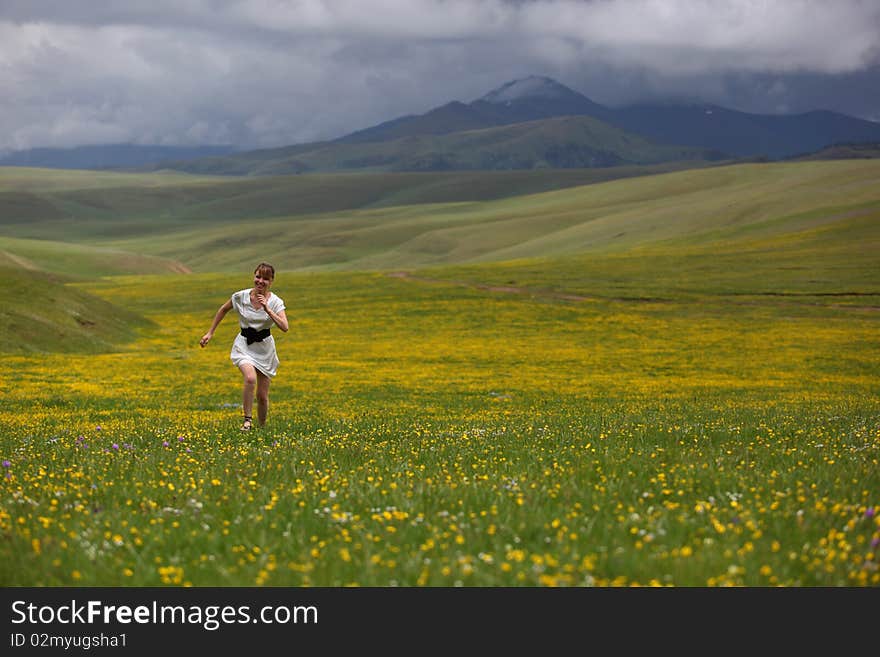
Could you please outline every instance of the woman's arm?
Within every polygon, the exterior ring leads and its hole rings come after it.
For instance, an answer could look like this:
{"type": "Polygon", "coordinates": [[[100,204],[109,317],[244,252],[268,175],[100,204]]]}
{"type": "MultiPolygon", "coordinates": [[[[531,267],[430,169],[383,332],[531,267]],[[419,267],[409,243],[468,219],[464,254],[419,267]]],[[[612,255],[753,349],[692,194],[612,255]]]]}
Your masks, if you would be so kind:
{"type": "Polygon", "coordinates": [[[283,332],[287,332],[289,328],[288,320],[284,308],[278,312],[275,312],[269,309],[267,305],[265,307],[266,312],[273,321],[283,332]]]}
{"type": "Polygon", "coordinates": [[[209,331],[201,338],[199,343],[201,347],[205,347],[213,336],[216,329],[222,320],[232,307],[231,299],[228,300],[219,308],[214,317],[209,331]]]}
{"type": "Polygon", "coordinates": [[[261,305],[264,310],[273,321],[283,332],[287,332],[289,328],[288,320],[284,308],[277,312],[271,310],[269,306],[268,301],[264,295],[258,294],[256,296],[257,300],[261,305]]]}

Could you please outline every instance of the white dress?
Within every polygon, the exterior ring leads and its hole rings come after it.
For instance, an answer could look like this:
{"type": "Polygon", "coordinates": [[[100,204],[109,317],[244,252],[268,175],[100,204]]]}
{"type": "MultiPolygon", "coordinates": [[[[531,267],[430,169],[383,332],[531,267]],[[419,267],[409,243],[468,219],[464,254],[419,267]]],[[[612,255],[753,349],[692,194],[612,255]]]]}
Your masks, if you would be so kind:
{"type": "MultiPolygon", "coordinates": [[[[254,341],[249,345],[245,336],[239,333],[233,343],[230,355],[231,360],[237,367],[243,362],[249,362],[258,370],[270,378],[275,376],[279,362],[276,351],[274,339],[271,334],[261,341],[254,341]]],[[[256,331],[274,327],[274,323],[264,309],[255,309],[250,302],[251,287],[234,293],[231,297],[232,305],[239,317],[240,328],[253,327],[256,331]]],[[[274,293],[270,293],[268,305],[273,312],[277,313],[285,309],[284,301],[274,293]]]]}

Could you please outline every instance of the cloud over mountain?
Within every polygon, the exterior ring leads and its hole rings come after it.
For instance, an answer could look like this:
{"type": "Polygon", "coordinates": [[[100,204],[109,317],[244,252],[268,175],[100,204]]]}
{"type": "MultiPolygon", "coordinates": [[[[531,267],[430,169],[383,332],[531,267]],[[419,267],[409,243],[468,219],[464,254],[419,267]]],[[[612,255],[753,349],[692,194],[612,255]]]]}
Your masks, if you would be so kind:
{"type": "Polygon", "coordinates": [[[330,138],[403,114],[421,112],[453,97],[468,102],[501,82],[530,74],[549,75],[605,104],[623,103],[664,94],[687,95],[753,112],[796,111],[824,108],[880,120],[880,74],[880,4],[862,1],[762,0],[529,0],[523,1],[483,0],[134,0],[130,1],[4,0],[0,3],[0,149],[126,141],[154,144],[232,143],[253,148],[330,138]]]}

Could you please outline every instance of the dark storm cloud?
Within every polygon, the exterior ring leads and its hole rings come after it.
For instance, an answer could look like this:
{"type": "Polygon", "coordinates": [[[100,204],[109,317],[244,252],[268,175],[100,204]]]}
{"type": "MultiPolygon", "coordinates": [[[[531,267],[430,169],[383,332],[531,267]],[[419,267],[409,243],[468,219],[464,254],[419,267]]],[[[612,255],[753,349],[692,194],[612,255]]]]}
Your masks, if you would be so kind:
{"type": "Polygon", "coordinates": [[[450,100],[470,101],[509,80],[531,74],[549,75],[600,102],[612,105],[659,97],[698,98],[752,112],[796,112],[820,107],[880,120],[880,3],[867,0],[828,2],[804,0],[527,0],[518,2],[485,0],[0,0],[0,149],[124,141],[167,144],[228,143],[249,147],[278,145],[330,138],[408,113],[419,113],[450,100]]]}

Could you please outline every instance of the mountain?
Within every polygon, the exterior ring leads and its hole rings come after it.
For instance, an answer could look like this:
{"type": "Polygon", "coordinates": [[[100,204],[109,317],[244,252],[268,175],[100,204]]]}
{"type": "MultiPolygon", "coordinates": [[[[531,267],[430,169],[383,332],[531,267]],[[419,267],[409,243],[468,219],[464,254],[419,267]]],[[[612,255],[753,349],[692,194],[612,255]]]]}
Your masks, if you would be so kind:
{"type": "Polygon", "coordinates": [[[342,137],[336,141],[344,143],[357,143],[383,141],[411,136],[448,134],[454,132],[502,126],[548,118],[573,115],[584,115],[606,121],[611,111],[547,77],[531,76],[509,82],[468,104],[457,101],[451,102],[420,115],[408,115],[342,137]]]}
{"type": "Polygon", "coordinates": [[[448,134],[454,132],[492,127],[499,125],[493,117],[483,115],[470,106],[458,101],[453,101],[421,115],[408,115],[382,123],[376,126],[352,133],[335,140],[340,143],[362,143],[386,141],[404,137],[448,134]]]}
{"type": "Polygon", "coordinates": [[[38,148],[13,152],[0,157],[0,166],[17,166],[43,168],[78,169],[106,169],[136,167],[151,165],[161,168],[161,164],[165,161],[192,159],[231,153],[234,149],[230,146],[168,146],[121,144],[108,144],[104,145],[88,145],[69,148],[38,148]]]}
{"type": "Polygon", "coordinates": [[[468,104],[452,102],[418,116],[405,116],[343,137],[337,141],[349,143],[387,140],[407,136],[438,134],[504,125],[555,117],[574,115],[589,116],[650,140],[669,145],[686,146],[724,153],[731,157],[781,159],[819,150],[832,144],[880,141],[880,124],[828,111],[816,111],[793,115],[764,115],[741,112],[710,104],[678,103],[637,104],[618,108],[610,108],[597,103],[550,78],[538,76],[531,76],[509,82],[468,104]]]}
{"type": "Polygon", "coordinates": [[[723,152],[700,147],[658,143],[605,122],[613,112],[550,78],[532,76],[510,82],[467,104],[455,100],[420,115],[406,115],[330,141],[234,154],[186,162],[164,163],[168,167],[201,174],[260,175],[337,171],[410,171],[495,170],[549,168],[590,168],[629,165],[652,165],[667,162],[712,163],[727,157],[723,152]]]}
{"type": "Polygon", "coordinates": [[[127,146],[73,149],[66,153],[42,148],[0,163],[32,166],[155,170],[167,168],[196,173],[235,175],[267,175],[327,171],[423,171],[489,169],[568,168],[655,164],[662,162],[710,162],[725,159],[788,159],[840,143],[880,142],[880,124],[828,111],[817,111],[794,115],[763,115],[741,112],[714,105],[687,103],[639,104],[616,108],[606,107],[548,77],[530,76],[508,82],[471,102],[451,101],[419,115],[407,115],[327,141],[243,152],[217,146],[196,154],[168,148],[127,146]]]}
{"type": "Polygon", "coordinates": [[[546,119],[516,123],[473,130],[463,130],[441,134],[408,135],[384,140],[358,141],[341,140],[229,155],[186,162],[167,163],[163,166],[193,173],[219,175],[279,175],[296,173],[347,171],[398,172],[473,170],[504,170],[550,168],[587,168],[684,162],[695,165],[725,159],[723,154],[699,148],[658,144],[587,116],[563,116],[546,119]]]}
{"type": "Polygon", "coordinates": [[[235,154],[169,165],[187,172],[254,175],[343,170],[388,171],[604,167],[631,164],[652,164],[669,161],[709,162],[724,159],[786,159],[842,142],[880,141],[880,124],[821,110],[797,115],[762,115],[745,113],[713,105],[687,103],[643,104],[616,108],[606,107],[548,77],[530,76],[509,82],[468,103],[452,101],[419,115],[407,115],[324,142],[235,154]]]}
{"type": "Polygon", "coordinates": [[[499,122],[512,123],[569,115],[585,115],[605,121],[609,120],[613,114],[608,108],[594,102],[583,95],[547,77],[532,76],[509,82],[471,103],[471,108],[489,115],[494,115],[499,122]]]}
{"type": "Polygon", "coordinates": [[[814,152],[807,153],[789,159],[802,161],[805,160],[830,160],[853,159],[876,159],[880,158],[880,142],[862,142],[860,143],[845,143],[835,144],[814,152]]]}
{"type": "Polygon", "coordinates": [[[648,104],[625,107],[617,110],[607,120],[614,125],[658,142],[716,149],[737,157],[765,157],[771,159],[781,159],[819,150],[834,143],[880,141],[880,124],[828,111],[816,111],[793,115],[762,115],[740,112],[713,105],[694,105],[648,104]]]}

